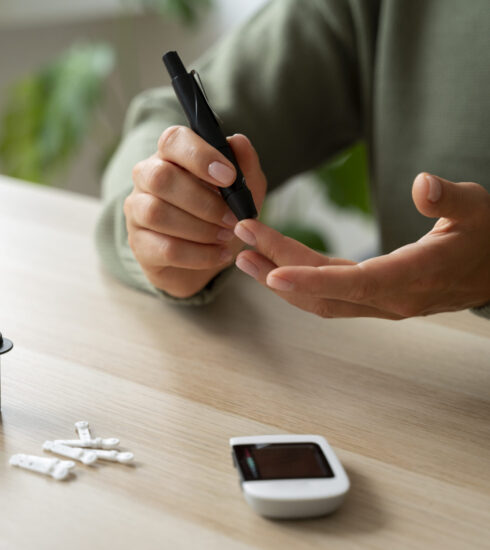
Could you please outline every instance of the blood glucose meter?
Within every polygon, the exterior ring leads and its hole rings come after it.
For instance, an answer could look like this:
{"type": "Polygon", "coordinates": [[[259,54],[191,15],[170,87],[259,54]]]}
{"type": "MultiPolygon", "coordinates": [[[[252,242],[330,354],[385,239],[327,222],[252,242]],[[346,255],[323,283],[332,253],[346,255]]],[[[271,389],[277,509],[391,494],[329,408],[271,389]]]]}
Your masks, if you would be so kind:
{"type": "Polygon", "coordinates": [[[252,508],[261,515],[272,518],[300,518],[320,516],[334,511],[339,507],[350,487],[349,480],[340,462],[326,440],[318,435],[263,435],[259,436],[235,437],[230,439],[233,461],[239,473],[241,486],[245,499],[252,508]]]}

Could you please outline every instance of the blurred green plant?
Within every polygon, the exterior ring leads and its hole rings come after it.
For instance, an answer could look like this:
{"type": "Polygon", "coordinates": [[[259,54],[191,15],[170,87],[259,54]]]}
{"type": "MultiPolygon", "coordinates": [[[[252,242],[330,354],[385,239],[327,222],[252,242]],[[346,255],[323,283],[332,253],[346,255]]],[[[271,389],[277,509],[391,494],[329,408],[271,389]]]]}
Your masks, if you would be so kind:
{"type": "Polygon", "coordinates": [[[175,19],[186,25],[193,25],[197,23],[201,15],[212,6],[214,0],[124,0],[125,5],[135,5],[151,12],[157,13],[165,17],[170,17],[175,19]]]}
{"type": "Polygon", "coordinates": [[[365,145],[361,142],[345,150],[317,169],[315,173],[330,202],[340,208],[357,211],[366,215],[372,215],[369,194],[369,183],[367,155],[365,145]]]}
{"type": "Polygon", "coordinates": [[[287,221],[289,222],[280,225],[271,223],[269,224],[284,235],[298,241],[315,250],[326,253],[331,251],[331,246],[326,236],[321,234],[317,229],[302,222],[287,221]]]}
{"type": "Polygon", "coordinates": [[[82,143],[90,127],[95,107],[99,104],[105,79],[114,67],[114,52],[107,44],[94,44],[92,45],[74,45],[53,62],[44,67],[37,73],[21,79],[10,88],[2,120],[2,126],[0,138],[0,155],[3,169],[8,175],[35,182],[47,182],[56,171],[64,165],[82,143]]]}
{"type": "MultiPolygon", "coordinates": [[[[372,215],[368,191],[369,187],[368,167],[366,149],[364,143],[358,143],[343,151],[318,168],[313,173],[316,183],[321,190],[326,202],[332,204],[341,209],[353,211],[368,216],[372,215]]],[[[270,217],[267,198],[262,211],[261,219],[285,235],[295,239],[312,248],[321,252],[332,252],[332,247],[326,236],[321,234],[318,229],[309,225],[307,221],[287,218],[286,223],[275,223],[270,217]]]]}
{"type": "MultiPolygon", "coordinates": [[[[75,155],[92,128],[97,111],[101,104],[105,82],[115,66],[116,50],[111,44],[99,43],[95,44],[75,44],[56,58],[33,73],[12,84],[7,91],[7,98],[0,117],[0,160],[2,172],[13,177],[49,185],[54,175],[75,155]]],[[[212,4],[213,0],[121,0],[121,3],[157,13],[165,17],[177,19],[185,24],[194,24],[212,4]]],[[[102,152],[99,166],[104,167],[120,138],[111,128],[111,135],[99,146],[102,152]]],[[[129,79],[133,84],[137,79],[137,74],[133,74],[129,79]]]]}

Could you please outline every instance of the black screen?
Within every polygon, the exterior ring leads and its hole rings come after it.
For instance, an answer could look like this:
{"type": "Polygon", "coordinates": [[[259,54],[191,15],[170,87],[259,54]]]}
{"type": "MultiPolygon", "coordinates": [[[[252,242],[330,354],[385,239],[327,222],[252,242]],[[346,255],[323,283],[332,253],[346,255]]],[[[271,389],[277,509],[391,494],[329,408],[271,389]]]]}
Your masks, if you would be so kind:
{"type": "Polygon", "coordinates": [[[236,461],[244,481],[282,479],[315,478],[332,478],[334,474],[321,449],[316,443],[272,443],[274,444],[250,445],[238,445],[233,447],[236,461]]]}

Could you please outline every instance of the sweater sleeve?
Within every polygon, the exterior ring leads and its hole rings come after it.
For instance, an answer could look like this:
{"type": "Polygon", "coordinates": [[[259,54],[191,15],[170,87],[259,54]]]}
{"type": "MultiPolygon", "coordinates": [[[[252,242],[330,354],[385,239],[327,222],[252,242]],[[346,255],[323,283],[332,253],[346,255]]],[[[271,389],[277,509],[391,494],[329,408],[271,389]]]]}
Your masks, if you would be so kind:
{"type": "MultiPolygon", "coordinates": [[[[199,72],[211,104],[219,115],[226,135],[238,132],[247,134],[257,150],[271,190],[288,177],[313,167],[361,137],[360,99],[355,35],[350,3],[346,0],[310,0],[304,3],[293,0],[272,0],[249,21],[235,30],[190,67],[196,68],[199,72]]],[[[103,207],[96,231],[97,246],[102,262],[111,273],[127,284],[155,294],[165,299],[186,304],[202,304],[213,298],[230,270],[219,275],[199,293],[189,298],[176,299],[153,287],[145,277],[128,244],[123,208],[124,199],[132,190],[131,172],[135,163],[155,153],[159,135],[171,124],[187,124],[171,87],[147,90],[134,99],[127,113],[122,140],[104,175],[102,185],[103,207]]]]}
{"type": "Polygon", "coordinates": [[[476,308],[472,308],[471,311],[477,315],[478,315],[489,320],[490,320],[490,302],[488,302],[488,303],[482,306],[476,308]]]}

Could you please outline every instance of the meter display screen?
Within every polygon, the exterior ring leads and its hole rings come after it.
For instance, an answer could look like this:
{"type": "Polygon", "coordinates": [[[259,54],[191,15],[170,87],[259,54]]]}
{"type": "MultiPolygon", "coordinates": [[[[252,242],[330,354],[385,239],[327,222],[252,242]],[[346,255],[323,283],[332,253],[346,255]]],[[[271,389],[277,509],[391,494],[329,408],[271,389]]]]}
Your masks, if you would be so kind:
{"type": "Polygon", "coordinates": [[[275,443],[271,444],[239,445],[234,446],[235,459],[244,481],[284,479],[313,478],[333,478],[334,474],[320,446],[315,443],[275,443]]]}

